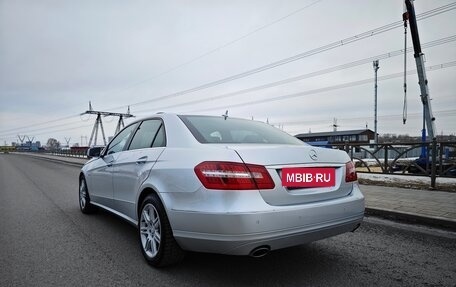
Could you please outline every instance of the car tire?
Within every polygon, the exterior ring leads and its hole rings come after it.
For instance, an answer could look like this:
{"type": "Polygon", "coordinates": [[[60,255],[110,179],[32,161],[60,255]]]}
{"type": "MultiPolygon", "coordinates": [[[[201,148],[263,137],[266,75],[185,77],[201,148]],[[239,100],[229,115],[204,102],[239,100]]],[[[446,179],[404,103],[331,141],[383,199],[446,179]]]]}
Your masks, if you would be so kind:
{"type": "Polygon", "coordinates": [[[155,267],[162,267],[178,263],[182,260],[185,254],[176,241],[173,235],[171,227],[164,207],[159,198],[156,194],[150,194],[143,200],[139,214],[138,228],[139,240],[142,253],[148,264],[149,264],[155,267]]]}
{"type": "Polygon", "coordinates": [[[85,179],[82,175],[79,181],[79,204],[81,212],[85,214],[89,214],[94,212],[96,211],[96,207],[95,206],[91,204],[87,184],[85,179]]]}

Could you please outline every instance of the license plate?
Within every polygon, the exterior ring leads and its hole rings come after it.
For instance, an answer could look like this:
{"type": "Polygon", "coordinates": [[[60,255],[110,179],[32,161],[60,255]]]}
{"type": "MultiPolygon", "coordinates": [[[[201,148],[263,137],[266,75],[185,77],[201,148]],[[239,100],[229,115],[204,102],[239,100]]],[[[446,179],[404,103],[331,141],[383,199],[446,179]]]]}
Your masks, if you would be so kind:
{"type": "Polygon", "coordinates": [[[282,171],[282,186],[287,187],[330,187],[335,186],[335,168],[283,168],[282,171]]]}

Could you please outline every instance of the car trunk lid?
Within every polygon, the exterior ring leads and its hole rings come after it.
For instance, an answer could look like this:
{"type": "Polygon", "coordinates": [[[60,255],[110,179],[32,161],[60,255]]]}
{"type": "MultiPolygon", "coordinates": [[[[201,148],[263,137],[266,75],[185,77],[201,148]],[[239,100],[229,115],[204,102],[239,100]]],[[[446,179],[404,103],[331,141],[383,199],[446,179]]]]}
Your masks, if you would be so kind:
{"type": "Polygon", "coordinates": [[[345,196],[351,192],[353,183],[345,183],[345,163],[351,160],[345,152],[336,150],[319,148],[305,145],[301,146],[267,145],[261,145],[254,144],[250,145],[243,145],[229,146],[228,148],[235,150],[244,162],[264,165],[270,174],[275,184],[275,189],[260,189],[259,191],[265,202],[271,205],[294,205],[327,200],[333,199],[345,196]],[[284,169],[296,169],[300,170],[306,167],[306,171],[310,172],[315,169],[334,170],[335,179],[331,186],[303,187],[289,187],[282,185],[282,176],[284,169]]]}

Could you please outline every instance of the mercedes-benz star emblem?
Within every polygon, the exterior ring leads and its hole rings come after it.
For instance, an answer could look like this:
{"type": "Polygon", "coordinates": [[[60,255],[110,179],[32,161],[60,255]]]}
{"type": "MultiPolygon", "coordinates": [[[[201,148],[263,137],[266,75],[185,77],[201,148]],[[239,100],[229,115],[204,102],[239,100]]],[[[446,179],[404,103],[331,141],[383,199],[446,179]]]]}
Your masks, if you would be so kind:
{"type": "Polygon", "coordinates": [[[312,148],[309,152],[309,156],[312,160],[316,161],[318,158],[317,152],[313,149],[312,148]]]}

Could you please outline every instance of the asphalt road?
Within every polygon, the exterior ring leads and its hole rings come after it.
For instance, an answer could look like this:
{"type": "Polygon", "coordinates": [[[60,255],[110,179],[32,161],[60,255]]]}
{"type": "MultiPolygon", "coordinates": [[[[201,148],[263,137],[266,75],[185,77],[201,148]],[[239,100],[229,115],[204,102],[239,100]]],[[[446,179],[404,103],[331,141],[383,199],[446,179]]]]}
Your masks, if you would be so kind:
{"type": "Polygon", "coordinates": [[[349,233],[301,246],[273,252],[259,260],[254,258],[196,253],[189,253],[181,264],[163,269],[155,269],[147,265],[141,255],[134,227],[107,212],[99,212],[93,215],[84,215],[78,210],[78,167],[12,154],[0,154],[0,286],[372,286],[456,286],[456,233],[393,223],[370,218],[354,233],[349,233]]]}

